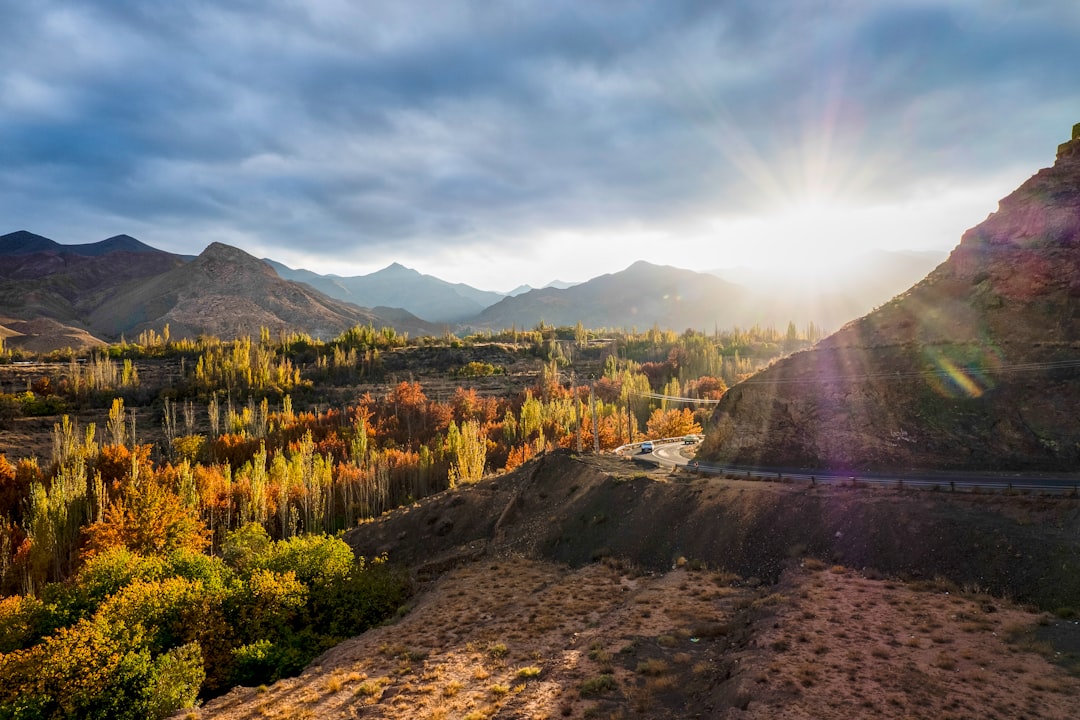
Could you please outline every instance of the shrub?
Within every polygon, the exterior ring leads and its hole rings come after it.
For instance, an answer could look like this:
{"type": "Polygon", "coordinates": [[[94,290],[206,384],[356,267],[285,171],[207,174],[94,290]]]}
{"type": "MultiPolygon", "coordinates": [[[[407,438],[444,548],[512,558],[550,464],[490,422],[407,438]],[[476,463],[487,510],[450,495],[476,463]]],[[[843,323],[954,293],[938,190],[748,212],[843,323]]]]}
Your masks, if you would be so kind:
{"type": "Polygon", "coordinates": [[[637,665],[636,672],[643,675],[650,676],[659,676],[667,673],[669,669],[666,661],[659,659],[649,659],[641,662],[637,665]]]}
{"type": "Polygon", "coordinates": [[[598,695],[613,691],[617,688],[617,683],[613,675],[609,674],[603,674],[583,682],[580,688],[581,695],[585,696],[598,695]]]}
{"type": "Polygon", "coordinates": [[[0,653],[8,653],[26,647],[39,637],[38,631],[44,620],[46,610],[43,602],[31,596],[11,596],[0,598],[0,653]]]}

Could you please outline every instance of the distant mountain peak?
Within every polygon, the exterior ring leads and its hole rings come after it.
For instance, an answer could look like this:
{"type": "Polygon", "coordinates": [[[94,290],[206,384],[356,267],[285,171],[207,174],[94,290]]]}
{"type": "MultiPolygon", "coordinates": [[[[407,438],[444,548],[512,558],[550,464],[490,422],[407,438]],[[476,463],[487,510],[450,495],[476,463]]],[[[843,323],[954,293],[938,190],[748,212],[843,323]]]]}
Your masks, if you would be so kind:
{"type": "Polygon", "coordinates": [[[0,237],[0,254],[11,255],[17,255],[61,250],[62,246],[50,239],[25,230],[19,230],[0,237]]]}
{"type": "Polygon", "coordinates": [[[220,242],[213,242],[198,256],[195,262],[202,267],[211,275],[216,277],[235,276],[238,271],[246,276],[255,278],[262,277],[279,279],[274,269],[259,259],[240,249],[220,242]]]}
{"type": "Polygon", "coordinates": [[[381,270],[372,273],[372,275],[379,276],[412,277],[421,277],[422,275],[419,271],[405,266],[397,262],[394,262],[381,270]]]}
{"type": "Polygon", "coordinates": [[[0,236],[0,240],[7,242],[7,241],[38,240],[49,240],[49,242],[54,242],[45,237],[26,230],[18,230],[13,232],[0,236]]]}
{"type": "Polygon", "coordinates": [[[101,250],[107,252],[123,251],[130,252],[161,252],[161,251],[148,245],[129,235],[125,234],[119,234],[93,245],[101,250]]]}
{"type": "Polygon", "coordinates": [[[207,246],[199,256],[201,258],[219,258],[240,259],[255,258],[239,248],[216,241],[214,241],[207,246]]]}

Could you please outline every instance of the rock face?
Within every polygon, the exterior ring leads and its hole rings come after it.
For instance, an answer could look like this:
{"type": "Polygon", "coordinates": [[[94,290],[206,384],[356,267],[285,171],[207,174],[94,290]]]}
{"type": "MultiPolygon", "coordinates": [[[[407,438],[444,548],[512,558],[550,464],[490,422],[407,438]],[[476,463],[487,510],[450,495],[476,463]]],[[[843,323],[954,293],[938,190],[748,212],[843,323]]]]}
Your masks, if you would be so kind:
{"type": "Polygon", "coordinates": [[[1080,124],[1072,140],[1060,145],[1054,166],[1040,171],[1005,199],[986,221],[966,232],[948,260],[918,284],[874,312],[846,326],[811,350],[794,355],[732,389],[718,407],[700,456],[728,462],[841,469],[1019,469],[1074,470],[1080,467],[1080,198],[1080,124]]]}

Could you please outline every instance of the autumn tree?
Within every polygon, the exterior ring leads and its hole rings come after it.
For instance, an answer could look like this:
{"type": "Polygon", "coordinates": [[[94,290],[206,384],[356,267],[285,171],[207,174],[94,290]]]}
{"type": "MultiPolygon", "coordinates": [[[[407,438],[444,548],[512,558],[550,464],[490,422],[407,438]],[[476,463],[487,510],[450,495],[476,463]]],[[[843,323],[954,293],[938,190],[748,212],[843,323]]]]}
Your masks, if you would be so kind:
{"type": "Polygon", "coordinates": [[[193,508],[155,478],[145,478],[108,506],[103,520],[92,524],[85,530],[88,541],[86,552],[90,556],[112,547],[125,547],[137,553],[148,555],[161,555],[182,549],[200,551],[209,544],[209,531],[193,508]]]}
{"type": "Polygon", "coordinates": [[[709,376],[704,376],[694,380],[688,381],[685,386],[684,391],[688,397],[692,397],[711,400],[718,400],[727,392],[728,386],[722,379],[709,376]]]}
{"type": "Polygon", "coordinates": [[[648,436],[654,438],[667,438],[700,433],[703,429],[694,419],[693,413],[689,408],[666,410],[658,409],[654,411],[648,421],[647,426],[648,436]]]}
{"type": "Polygon", "coordinates": [[[461,424],[460,428],[452,422],[448,438],[448,445],[453,459],[449,473],[450,486],[453,487],[460,483],[473,483],[482,479],[486,461],[487,439],[478,422],[471,420],[461,424]]]}
{"type": "Polygon", "coordinates": [[[388,400],[392,407],[400,428],[403,424],[405,433],[402,439],[410,443],[415,433],[419,432],[423,426],[424,414],[427,398],[418,382],[411,383],[403,381],[397,384],[390,394],[388,400]]]}

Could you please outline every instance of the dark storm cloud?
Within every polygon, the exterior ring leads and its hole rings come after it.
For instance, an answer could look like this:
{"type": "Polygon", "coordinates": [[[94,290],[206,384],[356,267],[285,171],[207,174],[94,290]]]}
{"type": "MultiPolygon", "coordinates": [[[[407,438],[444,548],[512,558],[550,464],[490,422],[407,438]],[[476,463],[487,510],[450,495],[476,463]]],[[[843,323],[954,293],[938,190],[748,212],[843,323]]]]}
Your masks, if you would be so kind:
{"type": "Polygon", "coordinates": [[[391,3],[301,2],[100,2],[13,3],[0,31],[0,211],[8,230],[24,227],[73,243],[137,228],[158,228],[170,242],[213,235],[253,237],[267,247],[303,244],[310,251],[471,242],[502,242],[544,229],[585,229],[636,220],[658,226],[767,203],[816,185],[868,197],[902,196],[929,179],[955,184],[1005,169],[1049,163],[1054,142],[1064,139],[1080,98],[1080,18],[1071,3],[943,2],[508,2],[391,3]]]}

